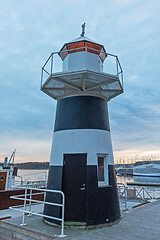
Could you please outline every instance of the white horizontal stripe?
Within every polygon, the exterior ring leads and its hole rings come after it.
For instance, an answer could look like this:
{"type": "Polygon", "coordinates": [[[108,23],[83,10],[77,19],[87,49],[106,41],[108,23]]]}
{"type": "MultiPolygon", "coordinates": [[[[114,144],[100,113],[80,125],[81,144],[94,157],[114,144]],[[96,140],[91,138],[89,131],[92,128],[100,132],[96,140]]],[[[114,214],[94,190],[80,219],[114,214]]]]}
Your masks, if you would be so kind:
{"type": "Polygon", "coordinates": [[[87,129],[77,129],[75,130],[70,130],[58,131],[54,133],[53,138],[52,148],[51,152],[50,165],[55,166],[63,166],[63,154],[82,153],[87,153],[87,164],[90,165],[97,165],[97,154],[107,154],[107,161],[108,165],[112,165],[114,164],[113,159],[113,154],[111,141],[110,132],[106,131],[107,130],[87,129]]]}

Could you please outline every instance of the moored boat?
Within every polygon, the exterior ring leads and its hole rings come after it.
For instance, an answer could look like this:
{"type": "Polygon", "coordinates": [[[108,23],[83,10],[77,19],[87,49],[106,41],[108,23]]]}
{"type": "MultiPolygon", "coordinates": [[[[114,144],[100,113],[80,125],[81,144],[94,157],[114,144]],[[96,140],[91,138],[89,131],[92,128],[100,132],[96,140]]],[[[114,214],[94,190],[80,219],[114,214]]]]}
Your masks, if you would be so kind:
{"type": "Polygon", "coordinates": [[[133,176],[142,177],[153,177],[160,178],[160,161],[142,161],[144,162],[139,162],[135,163],[135,164],[133,168],[133,176]]]}
{"type": "Polygon", "coordinates": [[[116,172],[117,176],[133,176],[133,169],[131,168],[118,167],[120,168],[116,169],[116,172]]]}
{"type": "MultiPolygon", "coordinates": [[[[18,168],[17,167],[14,163],[15,153],[16,150],[14,150],[9,160],[7,159],[9,158],[5,157],[3,165],[0,168],[0,210],[8,209],[9,207],[23,204],[23,202],[24,201],[11,198],[11,196],[20,195],[24,195],[25,189],[24,191],[23,187],[31,185],[33,187],[37,187],[37,183],[40,187],[44,188],[45,183],[41,184],[43,182],[39,181],[34,181],[34,184],[30,183],[30,181],[26,184],[23,183],[22,177],[18,176],[18,168]],[[20,181],[18,185],[17,186],[15,179],[18,177],[19,177],[20,181]]],[[[39,195],[33,196],[33,199],[41,200],[43,197],[43,195],[41,194],[39,195]]],[[[33,193],[35,193],[38,191],[34,190],[33,193]]]]}

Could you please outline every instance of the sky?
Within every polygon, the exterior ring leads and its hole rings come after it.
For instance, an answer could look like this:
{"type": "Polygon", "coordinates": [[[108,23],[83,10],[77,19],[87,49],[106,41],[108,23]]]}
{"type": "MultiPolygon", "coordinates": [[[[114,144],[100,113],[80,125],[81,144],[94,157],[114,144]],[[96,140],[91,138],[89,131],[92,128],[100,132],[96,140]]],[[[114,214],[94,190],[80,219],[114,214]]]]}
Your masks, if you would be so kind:
{"type": "Polygon", "coordinates": [[[72,40],[80,36],[82,23],[86,22],[86,36],[95,41],[104,45],[107,52],[112,53],[118,56],[122,66],[124,74],[124,93],[109,102],[109,116],[113,148],[115,158],[115,162],[138,158],[149,158],[160,159],[160,46],[160,0],[91,0],[81,0],[77,1],[71,0],[0,0],[0,119],[0,161],[3,161],[4,156],[11,155],[12,151],[16,148],[16,162],[39,161],[49,161],[52,139],[56,107],[56,101],[40,91],[40,81],[41,69],[51,52],[59,51],[64,43],[72,40]]]}

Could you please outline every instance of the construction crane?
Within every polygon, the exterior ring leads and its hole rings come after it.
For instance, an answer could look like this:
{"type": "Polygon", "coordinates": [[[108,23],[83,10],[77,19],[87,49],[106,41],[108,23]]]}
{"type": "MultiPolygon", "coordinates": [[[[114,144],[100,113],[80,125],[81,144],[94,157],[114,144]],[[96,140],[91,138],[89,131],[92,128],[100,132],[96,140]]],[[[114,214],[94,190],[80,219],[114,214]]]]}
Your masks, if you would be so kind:
{"type": "Polygon", "coordinates": [[[16,149],[12,152],[12,153],[10,158],[8,162],[8,157],[5,157],[4,162],[4,167],[5,167],[10,164],[11,165],[15,164],[14,163],[14,161],[16,149]]]}

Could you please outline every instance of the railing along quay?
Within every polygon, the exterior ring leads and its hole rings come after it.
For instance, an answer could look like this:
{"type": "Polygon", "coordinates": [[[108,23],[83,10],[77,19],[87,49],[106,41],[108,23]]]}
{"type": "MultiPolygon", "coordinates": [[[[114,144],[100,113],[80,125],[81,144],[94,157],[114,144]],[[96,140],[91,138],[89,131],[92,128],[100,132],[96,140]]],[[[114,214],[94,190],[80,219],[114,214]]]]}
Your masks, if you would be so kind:
{"type": "MultiPolygon", "coordinates": [[[[135,204],[144,203],[150,200],[156,199],[157,197],[155,197],[155,192],[159,193],[159,198],[160,196],[160,189],[154,189],[148,190],[147,187],[129,187],[122,183],[117,183],[118,193],[120,202],[123,203],[124,203],[124,211],[128,211],[129,207],[128,208],[129,203],[134,202],[135,204]]],[[[158,196],[158,194],[156,195],[158,196]]]]}

